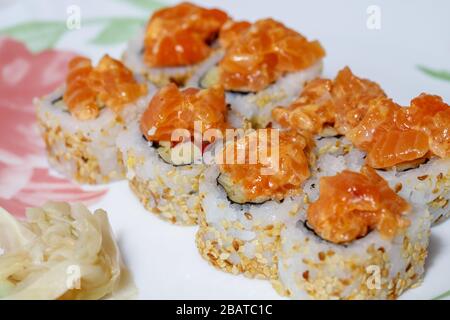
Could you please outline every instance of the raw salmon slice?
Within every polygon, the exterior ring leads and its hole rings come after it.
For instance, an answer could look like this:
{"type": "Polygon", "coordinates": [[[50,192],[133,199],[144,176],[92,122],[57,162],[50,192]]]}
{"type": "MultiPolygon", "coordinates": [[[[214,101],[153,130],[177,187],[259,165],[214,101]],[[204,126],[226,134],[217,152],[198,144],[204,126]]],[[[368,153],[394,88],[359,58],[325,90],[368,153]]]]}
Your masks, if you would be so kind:
{"type": "Polygon", "coordinates": [[[436,155],[442,158],[446,158],[450,157],[450,106],[444,102],[441,97],[435,95],[431,95],[423,93],[411,101],[411,106],[406,110],[407,125],[423,132],[429,136],[429,140],[430,150],[436,155]]]}
{"type": "Polygon", "coordinates": [[[66,79],[66,89],[63,98],[64,101],[72,115],[73,115],[80,120],[84,120],[93,119],[97,117],[99,113],[99,108],[96,99],[96,95],[92,88],[89,87],[88,83],[88,79],[93,69],[90,59],[80,56],[72,59],[69,63],[69,70],[66,79]]]}
{"type": "Polygon", "coordinates": [[[150,102],[148,107],[142,116],[140,126],[142,132],[149,141],[171,141],[172,133],[177,129],[187,129],[192,135],[194,132],[195,121],[200,121],[202,125],[202,132],[208,129],[217,129],[222,130],[227,127],[226,120],[227,110],[225,102],[224,90],[220,87],[215,87],[203,90],[195,88],[190,88],[182,90],[178,89],[176,85],[172,83],[160,89],[150,102]]]}
{"type": "Polygon", "coordinates": [[[363,237],[373,230],[378,230],[382,236],[390,239],[394,237],[399,230],[409,225],[409,221],[402,216],[410,211],[410,205],[389,188],[387,182],[383,179],[371,168],[366,166],[359,173],[346,170],[334,176],[320,178],[320,194],[318,200],[310,205],[307,211],[307,221],[317,234],[324,239],[336,243],[347,243],[359,238],[363,237]]]}
{"type": "Polygon", "coordinates": [[[228,48],[244,34],[251,27],[251,23],[244,21],[233,21],[229,20],[222,27],[220,31],[219,38],[219,42],[222,48],[228,48]]]}
{"type": "Polygon", "coordinates": [[[325,52],[319,42],[315,41],[310,42],[304,37],[295,31],[284,26],[283,24],[272,19],[264,19],[256,22],[247,29],[246,32],[239,37],[229,45],[224,58],[219,64],[219,77],[226,90],[250,92],[258,92],[277,80],[288,72],[294,72],[310,67],[324,56],[325,52]]]}
{"type": "Polygon", "coordinates": [[[373,168],[386,168],[394,166],[401,163],[406,163],[424,157],[429,150],[428,138],[426,134],[420,131],[414,130],[397,130],[393,129],[388,131],[384,131],[377,135],[376,139],[370,148],[366,159],[366,163],[373,168]]]}
{"type": "Polygon", "coordinates": [[[402,107],[387,99],[373,100],[369,109],[360,123],[347,134],[347,138],[355,145],[368,153],[366,163],[375,168],[388,168],[399,164],[403,164],[434,155],[445,158],[450,156],[450,107],[444,103],[440,97],[423,94],[411,101],[411,107],[402,107]]]}
{"type": "Polygon", "coordinates": [[[219,31],[222,26],[228,19],[228,15],[223,11],[216,9],[206,9],[187,2],[184,2],[175,6],[162,9],[155,12],[150,19],[147,26],[144,42],[144,62],[151,67],[169,67],[191,65],[199,62],[208,57],[212,50],[210,46],[211,42],[218,36],[219,31]]]}
{"type": "Polygon", "coordinates": [[[301,192],[301,184],[310,176],[309,165],[309,151],[312,147],[312,140],[294,131],[279,131],[275,129],[263,129],[253,132],[253,140],[246,136],[229,145],[224,149],[220,167],[221,175],[221,181],[226,181],[222,185],[227,189],[229,197],[235,202],[244,203],[252,202],[259,203],[269,200],[282,200],[288,195],[294,195],[301,192]],[[278,144],[272,146],[271,141],[274,132],[279,132],[278,144]],[[250,157],[256,149],[259,153],[263,149],[267,159],[257,156],[250,157]],[[239,162],[238,149],[245,150],[245,158],[239,162]],[[271,158],[274,152],[278,152],[278,157],[271,158]],[[265,139],[261,139],[261,134],[267,134],[265,139]],[[231,192],[236,196],[237,200],[230,196],[231,192]],[[234,161],[228,160],[234,156],[234,161]],[[272,162],[278,160],[278,165],[272,162]]]}
{"type": "Polygon", "coordinates": [[[306,85],[301,94],[288,108],[278,107],[271,112],[275,120],[285,127],[289,127],[297,129],[301,131],[305,130],[315,134],[319,134],[327,127],[333,127],[339,134],[345,134],[359,123],[367,111],[370,101],[376,98],[385,97],[385,94],[378,84],[369,80],[363,79],[354,75],[347,66],[339,72],[334,80],[322,79],[313,80],[306,85]]]}
{"type": "Polygon", "coordinates": [[[100,61],[97,67],[94,68],[88,79],[88,84],[97,94],[97,100],[117,113],[121,110],[123,106],[136,100],[147,93],[147,88],[145,84],[139,84],[135,79],[132,72],[123,65],[122,62],[105,55],[100,61]]]}
{"type": "Polygon", "coordinates": [[[139,84],[134,78],[132,72],[125,67],[121,62],[105,55],[100,61],[97,67],[93,67],[90,59],[83,57],[75,57],[69,63],[69,71],[66,80],[66,89],[63,98],[70,112],[77,118],[81,120],[95,119],[99,114],[101,107],[106,106],[117,112],[121,110],[123,106],[136,100],[141,96],[146,94],[148,88],[143,84],[139,84]]]}

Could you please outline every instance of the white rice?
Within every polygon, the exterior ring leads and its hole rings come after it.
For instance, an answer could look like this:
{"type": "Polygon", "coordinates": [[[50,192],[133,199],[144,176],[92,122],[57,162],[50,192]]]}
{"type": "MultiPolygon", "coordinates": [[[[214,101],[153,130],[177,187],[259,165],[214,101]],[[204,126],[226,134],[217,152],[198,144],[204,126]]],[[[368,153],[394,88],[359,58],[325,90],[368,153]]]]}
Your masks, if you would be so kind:
{"type": "Polygon", "coordinates": [[[338,245],[323,240],[313,232],[306,228],[302,219],[296,224],[291,224],[281,233],[281,250],[279,254],[279,281],[273,283],[275,288],[282,294],[294,299],[395,299],[405,290],[420,282],[423,276],[430,231],[430,217],[426,207],[414,205],[413,210],[408,216],[411,224],[405,232],[398,235],[392,240],[383,239],[378,231],[373,231],[361,239],[356,240],[346,245],[338,245]]]}
{"type": "Polygon", "coordinates": [[[234,110],[244,118],[254,123],[256,127],[263,128],[271,122],[271,113],[274,108],[280,106],[287,106],[299,96],[306,82],[318,77],[322,71],[322,60],[312,66],[304,70],[288,74],[280,79],[275,83],[260,92],[254,93],[238,93],[230,92],[226,93],[227,101],[231,106],[231,109],[234,110]]]}
{"type": "Polygon", "coordinates": [[[41,131],[45,141],[51,166],[63,175],[83,183],[103,183],[125,178],[122,161],[118,156],[117,148],[115,142],[118,134],[124,130],[129,122],[137,118],[145,109],[155,91],[154,87],[149,86],[147,95],[139,99],[134,103],[124,106],[122,112],[118,115],[106,107],[101,110],[99,115],[96,119],[81,121],[72,116],[62,101],[53,106],[52,101],[61,97],[66,89],[64,85],[54,92],[40,99],[36,99],[37,115],[41,131]]]}
{"type": "Polygon", "coordinates": [[[203,209],[197,241],[202,256],[215,266],[225,271],[236,273],[243,273],[249,277],[268,278],[274,278],[276,274],[276,251],[278,247],[279,232],[285,224],[294,223],[298,218],[299,203],[301,203],[301,197],[287,197],[283,202],[269,201],[262,204],[246,204],[242,205],[231,202],[222,186],[218,185],[217,180],[220,173],[218,166],[210,166],[201,178],[200,187],[201,204],[203,209]]]}
{"type": "Polygon", "coordinates": [[[398,192],[398,194],[413,203],[427,205],[431,215],[433,225],[445,221],[450,215],[450,159],[442,159],[435,157],[427,162],[414,169],[403,171],[397,171],[394,169],[386,171],[379,170],[377,171],[382,177],[388,181],[389,185],[393,188],[401,188],[398,192]]]}
{"type": "Polygon", "coordinates": [[[133,190],[146,208],[150,211],[155,213],[161,218],[176,224],[187,225],[197,224],[197,217],[200,210],[200,203],[198,191],[199,178],[205,167],[203,164],[197,164],[178,166],[174,166],[163,161],[154,147],[143,138],[137,121],[131,125],[117,138],[117,146],[121,152],[127,173],[126,175],[133,190]]]}

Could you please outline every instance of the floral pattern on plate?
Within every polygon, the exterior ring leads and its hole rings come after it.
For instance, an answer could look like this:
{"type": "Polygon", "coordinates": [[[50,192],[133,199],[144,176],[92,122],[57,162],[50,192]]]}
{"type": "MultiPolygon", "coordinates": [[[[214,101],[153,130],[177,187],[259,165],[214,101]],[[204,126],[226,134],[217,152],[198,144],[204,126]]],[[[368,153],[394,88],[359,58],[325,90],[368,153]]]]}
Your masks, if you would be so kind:
{"type": "Polygon", "coordinates": [[[77,201],[88,203],[98,200],[108,191],[104,189],[89,191],[85,190],[68,180],[52,174],[49,170],[46,159],[45,148],[38,131],[33,98],[49,93],[64,81],[67,63],[75,54],[70,52],[53,50],[47,50],[37,54],[33,54],[20,42],[7,38],[0,38],[0,45],[0,206],[19,216],[24,214],[26,207],[42,205],[48,199],[64,201],[77,201]]]}

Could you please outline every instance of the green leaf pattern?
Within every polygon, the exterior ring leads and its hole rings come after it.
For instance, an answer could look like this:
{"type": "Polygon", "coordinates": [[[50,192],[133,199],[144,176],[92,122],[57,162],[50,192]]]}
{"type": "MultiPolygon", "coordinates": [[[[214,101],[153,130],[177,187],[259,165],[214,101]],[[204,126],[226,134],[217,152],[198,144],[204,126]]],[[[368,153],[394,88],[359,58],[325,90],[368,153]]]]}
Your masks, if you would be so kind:
{"type": "Polygon", "coordinates": [[[6,35],[26,43],[30,50],[36,52],[53,47],[58,41],[67,29],[65,23],[60,21],[30,21],[7,28],[0,31],[0,35],[6,35]]]}
{"type": "MultiPolygon", "coordinates": [[[[163,6],[162,2],[155,0],[117,0],[128,3],[142,10],[145,16],[141,17],[115,18],[99,18],[82,21],[82,24],[89,25],[102,25],[101,31],[90,42],[97,45],[114,45],[122,43],[126,41],[136,33],[146,22],[150,13],[155,10],[163,6]]],[[[21,23],[4,29],[0,29],[0,35],[6,35],[21,41],[27,44],[28,48],[34,52],[37,52],[54,47],[64,34],[69,31],[64,21],[32,21],[21,23]]]]}
{"type": "Polygon", "coordinates": [[[418,69],[427,75],[437,79],[446,81],[450,81],[450,71],[432,69],[422,65],[420,65],[419,64],[418,69]]]}
{"type": "Polygon", "coordinates": [[[448,291],[447,291],[433,298],[432,300],[447,300],[450,296],[450,290],[448,291]]]}
{"type": "Polygon", "coordinates": [[[126,2],[140,8],[152,10],[154,10],[159,8],[165,5],[161,2],[156,0],[120,0],[126,2]]]}

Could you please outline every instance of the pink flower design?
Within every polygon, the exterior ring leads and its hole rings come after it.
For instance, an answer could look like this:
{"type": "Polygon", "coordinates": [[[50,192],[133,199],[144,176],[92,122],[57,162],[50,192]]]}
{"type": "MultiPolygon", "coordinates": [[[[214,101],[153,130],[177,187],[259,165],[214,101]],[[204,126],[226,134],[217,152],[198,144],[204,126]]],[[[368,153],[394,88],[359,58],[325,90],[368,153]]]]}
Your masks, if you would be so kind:
{"type": "Polygon", "coordinates": [[[50,175],[46,159],[45,148],[37,128],[35,107],[32,102],[34,98],[44,95],[52,91],[64,81],[67,69],[67,63],[76,54],[68,52],[52,50],[47,50],[35,55],[28,50],[23,43],[7,38],[0,38],[0,206],[18,216],[23,215],[26,207],[42,205],[46,200],[92,202],[100,199],[108,191],[104,190],[94,191],[87,191],[66,179],[50,175]]]}

